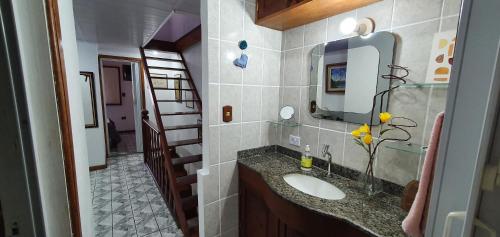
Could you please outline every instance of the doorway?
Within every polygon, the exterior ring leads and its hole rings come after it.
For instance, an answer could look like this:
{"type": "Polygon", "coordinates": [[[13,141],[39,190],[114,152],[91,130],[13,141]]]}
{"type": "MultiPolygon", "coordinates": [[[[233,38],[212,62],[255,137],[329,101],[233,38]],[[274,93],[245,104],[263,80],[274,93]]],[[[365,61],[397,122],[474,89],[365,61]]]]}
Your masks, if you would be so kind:
{"type": "Polygon", "coordinates": [[[119,154],[142,152],[141,112],[144,107],[144,78],[142,62],[139,58],[134,58],[105,55],[98,55],[100,80],[101,85],[103,117],[105,132],[106,149],[107,157],[119,154]]]}

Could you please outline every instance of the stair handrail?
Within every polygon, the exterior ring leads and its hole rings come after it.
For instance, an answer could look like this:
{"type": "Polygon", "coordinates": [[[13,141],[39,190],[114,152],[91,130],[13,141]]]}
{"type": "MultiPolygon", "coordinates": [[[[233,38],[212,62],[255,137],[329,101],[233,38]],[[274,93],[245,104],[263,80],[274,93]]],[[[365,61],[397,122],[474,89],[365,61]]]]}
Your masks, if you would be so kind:
{"type": "Polygon", "coordinates": [[[151,99],[153,104],[156,122],[157,126],[160,131],[160,139],[162,148],[162,152],[165,158],[165,166],[167,170],[168,181],[171,188],[169,190],[174,200],[174,205],[175,213],[180,224],[183,233],[187,234],[189,233],[189,229],[186,217],[183,209],[180,195],[178,191],[178,188],[175,176],[170,153],[168,146],[166,135],[158,105],[153,85],[149,71],[146,57],[144,52],[144,48],[140,47],[141,58],[144,65],[145,70],[151,94],[151,99]]]}

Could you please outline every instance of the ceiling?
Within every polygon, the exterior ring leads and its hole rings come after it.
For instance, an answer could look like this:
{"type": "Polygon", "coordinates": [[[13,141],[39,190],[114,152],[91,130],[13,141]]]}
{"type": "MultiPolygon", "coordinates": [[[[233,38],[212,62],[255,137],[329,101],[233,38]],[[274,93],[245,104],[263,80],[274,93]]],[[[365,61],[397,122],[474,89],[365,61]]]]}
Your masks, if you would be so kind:
{"type": "Polygon", "coordinates": [[[171,42],[175,42],[201,24],[199,16],[188,14],[172,13],[168,19],[158,31],[154,37],[155,40],[159,40],[171,42]]]}
{"type": "Polygon", "coordinates": [[[109,44],[131,46],[140,46],[154,34],[159,26],[173,10],[189,14],[199,15],[200,4],[200,0],[73,0],[74,6],[75,24],[77,39],[83,41],[96,42],[100,44],[109,44]]]}

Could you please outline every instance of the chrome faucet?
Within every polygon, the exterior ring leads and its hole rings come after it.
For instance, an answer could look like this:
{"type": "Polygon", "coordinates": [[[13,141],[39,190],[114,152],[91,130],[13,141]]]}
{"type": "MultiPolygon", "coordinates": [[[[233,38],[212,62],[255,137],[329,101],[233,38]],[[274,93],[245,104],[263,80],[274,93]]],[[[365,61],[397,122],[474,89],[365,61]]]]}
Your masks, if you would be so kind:
{"type": "Polygon", "coordinates": [[[329,149],[330,145],[326,144],[323,145],[323,149],[322,154],[324,159],[326,155],[328,158],[328,171],[327,176],[329,177],[333,176],[331,174],[331,170],[332,156],[329,151],[329,149]]]}

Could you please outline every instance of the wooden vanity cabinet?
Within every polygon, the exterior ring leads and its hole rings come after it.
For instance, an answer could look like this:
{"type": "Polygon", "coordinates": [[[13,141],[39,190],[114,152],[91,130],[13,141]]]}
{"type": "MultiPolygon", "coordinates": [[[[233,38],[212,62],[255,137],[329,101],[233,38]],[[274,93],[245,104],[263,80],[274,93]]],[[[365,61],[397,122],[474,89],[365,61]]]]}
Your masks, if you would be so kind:
{"type": "Polygon", "coordinates": [[[381,0],[256,0],[256,5],[255,24],[282,31],[295,27],[313,22],[367,5],[381,0]]]}
{"type": "Polygon", "coordinates": [[[338,237],[358,237],[371,236],[346,222],[330,216],[320,214],[286,200],[271,190],[259,174],[243,165],[239,164],[239,221],[240,225],[239,232],[239,237],[338,237]]]}

